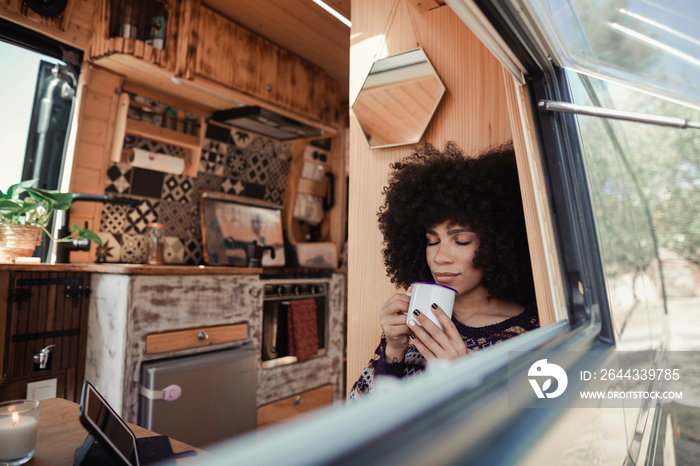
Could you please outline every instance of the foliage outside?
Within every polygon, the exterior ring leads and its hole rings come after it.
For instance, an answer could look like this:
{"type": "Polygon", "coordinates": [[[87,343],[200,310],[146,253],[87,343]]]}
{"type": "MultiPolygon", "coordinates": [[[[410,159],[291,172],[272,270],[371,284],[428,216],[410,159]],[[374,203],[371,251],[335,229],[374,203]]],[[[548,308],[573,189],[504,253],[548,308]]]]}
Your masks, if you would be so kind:
{"type": "Polygon", "coordinates": [[[69,192],[59,192],[55,190],[47,190],[33,187],[36,179],[22,181],[9,187],[6,193],[0,192],[0,224],[6,224],[31,225],[40,227],[47,235],[55,241],[62,242],[71,241],[77,238],[87,239],[101,246],[103,241],[97,234],[86,228],[80,228],[74,222],[71,227],[71,235],[57,240],[48,230],[47,227],[55,210],[69,210],[73,200],[73,194],[69,192]]]}

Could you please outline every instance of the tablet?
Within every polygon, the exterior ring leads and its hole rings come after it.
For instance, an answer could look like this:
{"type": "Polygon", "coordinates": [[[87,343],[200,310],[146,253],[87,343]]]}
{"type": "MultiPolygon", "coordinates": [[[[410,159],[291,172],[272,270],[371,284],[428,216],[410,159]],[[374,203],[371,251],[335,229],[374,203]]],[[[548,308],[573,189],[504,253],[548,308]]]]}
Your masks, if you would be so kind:
{"type": "Polygon", "coordinates": [[[88,431],[111,456],[122,464],[130,466],[139,466],[135,435],[128,426],[112,408],[90,382],[86,380],[83,385],[81,394],[79,418],[82,424],[88,431]]]}

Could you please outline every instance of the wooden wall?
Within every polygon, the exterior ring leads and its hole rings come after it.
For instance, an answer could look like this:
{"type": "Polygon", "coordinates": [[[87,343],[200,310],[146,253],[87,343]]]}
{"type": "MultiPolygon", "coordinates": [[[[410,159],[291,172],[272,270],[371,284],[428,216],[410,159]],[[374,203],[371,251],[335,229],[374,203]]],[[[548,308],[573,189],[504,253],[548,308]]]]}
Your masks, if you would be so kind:
{"type": "MultiPolygon", "coordinates": [[[[352,15],[350,70],[350,103],[354,100],[374,59],[421,46],[444,83],[447,90],[423,139],[439,146],[452,139],[468,152],[512,138],[502,67],[447,5],[421,12],[404,0],[352,0],[352,15]]],[[[382,239],[377,227],[376,213],[382,200],[381,192],[390,170],[389,164],[410,153],[410,146],[370,150],[356,122],[351,120],[349,132],[349,174],[350,178],[349,235],[347,382],[348,389],[356,381],[378,343],[381,332],[378,316],[382,305],[395,291],[386,274],[381,253],[382,239]]]]}
{"type": "MultiPolygon", "coordinates": [[[[95,66],[84,63],[79,81],[77,107],[78,123],[75,138],[75,148],[69,190],[72,192],[98,194],[104,194],[105,190],[106,174],[109,164],[113,141],[118,102],[124,81],[123,77],[95,66]]],[[[98,232],[103,204],[94,202],[76,202],[70,209],[70,221],[82,227],[87,223],[88,228],[98,232]]],[[[91,243],[90,251],[71,251],[70,262],[95,262],[95,244],[91,243]]]]}

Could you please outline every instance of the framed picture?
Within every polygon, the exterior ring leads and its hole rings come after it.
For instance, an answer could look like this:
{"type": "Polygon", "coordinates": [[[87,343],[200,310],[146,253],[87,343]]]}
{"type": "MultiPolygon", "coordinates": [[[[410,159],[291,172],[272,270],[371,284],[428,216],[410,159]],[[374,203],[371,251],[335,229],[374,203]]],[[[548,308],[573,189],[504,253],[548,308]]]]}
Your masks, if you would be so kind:
{"type": "Polygon", "coordinates": [[[262,259],[262,267],[280,267],[285,265],[285,260],[281,213],[282,206],[255,199],[203,190],[200,194],[200,203],[204,256],[205,263],[212,265],[249,266],[248,254],[254,241],[257,246],[264,248],[262,259]],[[276,252],[272,258],[271,250],[276,252]]]}

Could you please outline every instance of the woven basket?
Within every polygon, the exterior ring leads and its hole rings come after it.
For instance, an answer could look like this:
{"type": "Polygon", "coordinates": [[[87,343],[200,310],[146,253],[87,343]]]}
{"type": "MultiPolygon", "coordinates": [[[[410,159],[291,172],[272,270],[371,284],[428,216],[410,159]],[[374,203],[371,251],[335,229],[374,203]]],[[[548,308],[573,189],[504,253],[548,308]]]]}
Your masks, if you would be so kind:
{"type": "Polygon", "coordinates": [[[41,227],[30,225],[0,224],[0,262],[11,262],[14,257],[31,257],[37,246],[41,244],[42,232],[41,227]]]}

